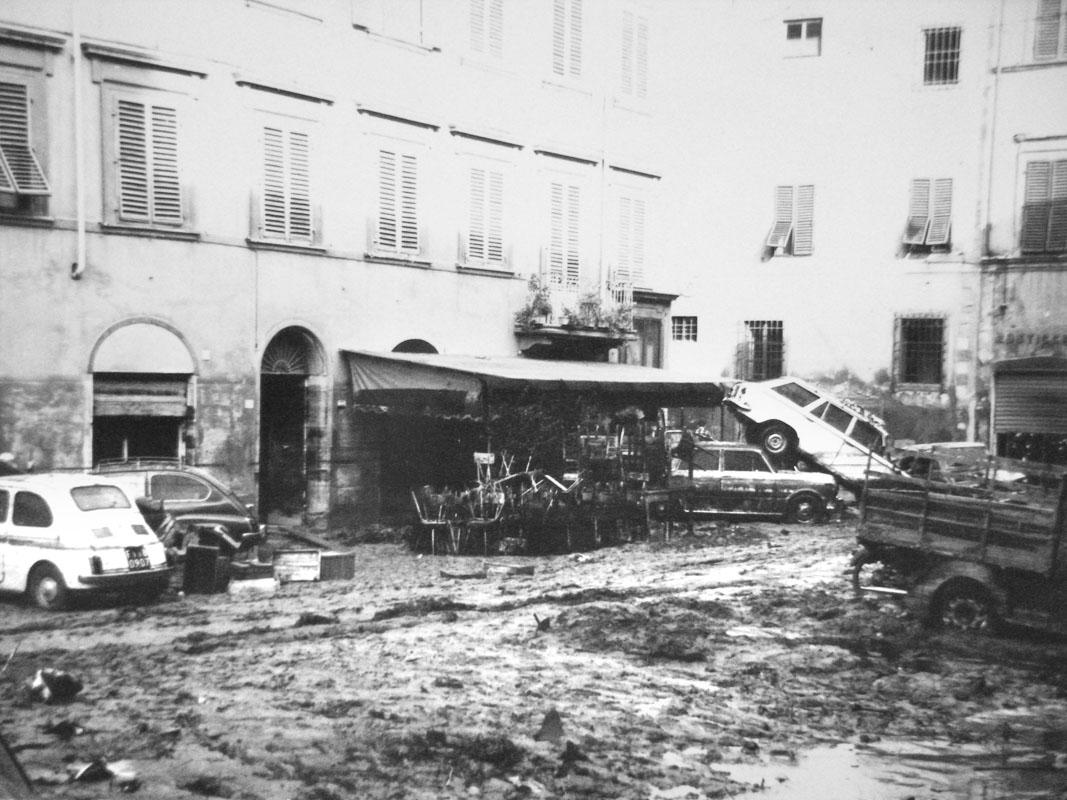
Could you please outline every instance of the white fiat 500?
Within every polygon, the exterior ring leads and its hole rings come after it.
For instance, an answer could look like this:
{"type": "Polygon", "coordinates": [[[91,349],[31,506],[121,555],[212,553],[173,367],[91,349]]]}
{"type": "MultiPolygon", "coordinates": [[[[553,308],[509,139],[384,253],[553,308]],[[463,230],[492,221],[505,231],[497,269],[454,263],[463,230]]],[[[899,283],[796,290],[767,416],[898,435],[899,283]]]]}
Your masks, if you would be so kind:
{"type": "Polygon", "coordinates": [[[0,476],[0,587],[2,591],[24,593],[29,601],[44,609],[64,608],[76,593],[115,593],[140,602],[154,600],[167,587],[171,573],[163,546],[127,494],[118,486],[98,476],[44,473],[0,476]]]}

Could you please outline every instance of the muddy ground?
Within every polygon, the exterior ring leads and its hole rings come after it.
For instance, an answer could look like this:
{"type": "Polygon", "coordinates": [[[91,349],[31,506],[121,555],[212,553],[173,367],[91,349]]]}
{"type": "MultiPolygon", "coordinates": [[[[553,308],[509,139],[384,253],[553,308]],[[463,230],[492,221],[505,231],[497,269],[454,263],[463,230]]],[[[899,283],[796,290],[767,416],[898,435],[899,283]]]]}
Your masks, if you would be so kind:
{"type": "Polygon", "coordinates": [[[846,572],[856,527],[849,519],[817,526],[706,523],[695,532],[576,554],[493,558],[482,576],[482,558],[419,556],[396,544],[359,544],[355,579],[282,585],[278,592],[180,596],[175,592],[148,608],[101,605],[51,614],[4,601],[0,610],[0,728],[42,797],[106,798],[128,789],[151,799],[210,797],[330,800],[341,798],[713,798],[744,794],[832,799],[835,784],[867,775],[877,788],[843,793],[849,798],[1067,797],[1067,644],[1017,632],[993,639],[929,631],[885,598],[854,599],[846,572]],[[84,689],[67,705],[45,705],[29,697],[26,682],[41,666],[66,670],[84,682],[84,689]],[[95,759],[105,759],[123,779],[73,783],[71,773],[95,759]],[[814,754],[847,754],[822,775],[814,754]],[[884,778],[907,759],[920,766],[903,777],[884,778]],[[533,575],[508,573],[504,566],[533,566],[533,575]]]}

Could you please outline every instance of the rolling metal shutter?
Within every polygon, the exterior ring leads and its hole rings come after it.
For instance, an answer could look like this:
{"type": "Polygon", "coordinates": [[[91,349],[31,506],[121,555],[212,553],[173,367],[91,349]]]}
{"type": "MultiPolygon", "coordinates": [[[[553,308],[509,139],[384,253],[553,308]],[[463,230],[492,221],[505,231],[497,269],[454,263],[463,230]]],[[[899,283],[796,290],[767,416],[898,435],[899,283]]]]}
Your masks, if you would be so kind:
{"type": "Polygon", "coordinates": [[[994,375],[994,433],[1035,433],[1067,435],[1067,372],[1016,372],[1012,371],[994,375]]]}
{"type": "Polygon", "coordinates": [[[186,412],[188,379],[184,376],[148,376],[141,374],[94,376],[94,416],[130,416],[183,417],[186,412]]]}

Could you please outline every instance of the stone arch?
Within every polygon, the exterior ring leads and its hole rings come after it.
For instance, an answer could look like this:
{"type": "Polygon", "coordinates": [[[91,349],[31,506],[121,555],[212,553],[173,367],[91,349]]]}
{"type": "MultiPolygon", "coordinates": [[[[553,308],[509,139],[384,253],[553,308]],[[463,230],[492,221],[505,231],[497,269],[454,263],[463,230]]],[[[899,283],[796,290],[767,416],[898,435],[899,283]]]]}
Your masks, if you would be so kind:
{"type": "Polygon", "coordinates": [[[396,345],[391,352],[404,353],[429,354],[435,354],[439,352],[432,344],[422,339],[407,339],[396,345]]]}

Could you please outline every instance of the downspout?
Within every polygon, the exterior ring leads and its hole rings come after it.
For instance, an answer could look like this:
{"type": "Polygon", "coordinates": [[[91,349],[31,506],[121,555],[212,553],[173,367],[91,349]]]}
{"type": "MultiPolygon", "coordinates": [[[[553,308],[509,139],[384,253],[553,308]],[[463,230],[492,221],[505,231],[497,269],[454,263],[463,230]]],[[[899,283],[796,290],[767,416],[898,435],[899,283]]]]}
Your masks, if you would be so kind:
{"type": "Polygon", "coordinates": [[[85,180],[84,167],[85,163],[83,135],[84,125],[83,93],[82,81],[83,59],[78,10],[80,4],[79,0],[71,0],[72,18],[74,131],[76,226],[76,253],[75,260],[71,267],[70,277],[75,280],[79,280],[84,272],[86,265],[86,220],[84,190],[85,180]]]}
{"type": "MultiPolygon", "coordinates": [[[[993,197],[993,175],[996,147],[996,134],[999,100],[999,89],[1005,9],[1005,0],[1000,0],[994,57],[992,82],[984,168],[985,176],[985,196],[980,216],[980,251],[978,261],[978,289],[974,312],[974,327],[971,358],[971,366],[968,384],[969,393],[967,435],[969,441],[977,441],[978,381],[978,372],[980,360],[981,331],[984,313],[983,302],[986,277],[983,261],[990,255],[991,235],[991,208],[993,197]]],[[[991,419],[987,439],[992,440],[991,419]]]]}

